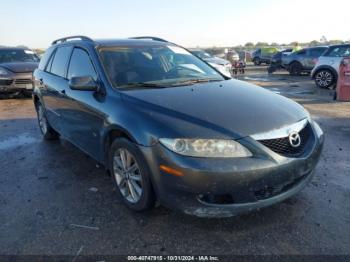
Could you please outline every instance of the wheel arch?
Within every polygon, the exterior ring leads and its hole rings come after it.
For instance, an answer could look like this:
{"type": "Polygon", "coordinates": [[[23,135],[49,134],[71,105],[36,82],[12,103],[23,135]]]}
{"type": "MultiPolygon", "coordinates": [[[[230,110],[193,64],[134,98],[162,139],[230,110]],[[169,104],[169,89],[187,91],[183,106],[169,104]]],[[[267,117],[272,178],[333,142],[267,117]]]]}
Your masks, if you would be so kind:
{"type": "Polygon", "coordinates": [[[335,78],[335,81],[337,81],[338,77],[338,73],[332,66],[326,65],[322,65],[324,66],[321,66],[314,70],[312,76],[311,75],[312,79],[315,79],[316,74],[320,71],[323,70],[328,70],[332,72],[335,78]]]}
{"type": "Polygon", "coordinates": [[[292,64],[296,63],[301,65],[302,67],[303,65],[300,61],[296,60],[292,60],[288,65],[289,68],[292,64]]]}
{"type": "Polygon", "coordinates": [[[135,137],[130,134],[127,130],[121,127],[116,125],[112,125],[106,130],[105,131],[102,140],[103,157],[103,161],[106,165],[108,159],[109,149],[111,145],[116,138],[124,138],[136,144],[140,144],[139,143],[135,138],[135,137]]]}

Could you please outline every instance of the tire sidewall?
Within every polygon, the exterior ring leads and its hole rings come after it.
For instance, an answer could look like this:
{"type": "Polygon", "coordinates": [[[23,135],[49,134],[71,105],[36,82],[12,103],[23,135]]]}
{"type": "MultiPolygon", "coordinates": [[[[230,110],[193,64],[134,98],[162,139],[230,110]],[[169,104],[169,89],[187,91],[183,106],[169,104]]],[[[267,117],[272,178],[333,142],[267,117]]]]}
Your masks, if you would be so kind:
{"type": "Polygon", "coordinates": [[[108,162],[108,167],[113,181],[113,185],[115,186],[118,197],[120,197],[125,205],[126,205],[131,209],[135,211],[142,211],[146,210],[150,208],[154,205],[154,201],[155,199],[152,187],[150,176],[150,172],[146,161],[142,153],[137,145],[128,140],[124,138],[116,138],[113,142],[109,149],[108,162]],[[140,169],[142,180],[142,193],[139,201],[135,203],[129,202],[122,194],[120,190],[114,175],[113,162],[114,153],[121,148],[127,149],[133,156],[137,162],[140,169]]]}
{"type": "Polygon", "coordinates": [[[37,102],[35,105],[37,115],[37,119],[40,131],[42,134],[44,139],[47,140],[55,140],[59,138],[59,134],[53,129],[49,123],[46,115],[46,111],[45,109],[40,102],[37,102]],[[46,125],[46,132],[44,133],[40,125],[39,118],[39,108],[40,106],[43,111],[43,113],[45,117],[46,125]]]}

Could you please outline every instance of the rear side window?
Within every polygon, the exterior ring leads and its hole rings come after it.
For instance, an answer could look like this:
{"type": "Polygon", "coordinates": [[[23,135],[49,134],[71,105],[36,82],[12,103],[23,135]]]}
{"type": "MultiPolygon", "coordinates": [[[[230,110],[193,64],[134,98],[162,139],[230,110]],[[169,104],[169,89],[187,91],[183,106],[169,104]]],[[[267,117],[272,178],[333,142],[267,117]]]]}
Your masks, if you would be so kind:
{"type": "Polygon", "coordinates": [[[339,46],[341,47],[336,47],[332,49],[328,52],[327,52],[326,56],[333,57],[346,57],[350,56],[350,46],[339,46]]]}
{"type": "Polygon", "coordinates": [[[297,51],[294,53],[298,55],[302,55],[306,54],[306,50],[305,49],[301,49],[303,50],[297,51]]]}
{"type": "Polygon", "coordinates": [[[58,48],[53,58],[52,64],[48,71],[55,75],[60,76],[65,78],[66,74],[68,61],[70,56],[72,47],[70,46],[64,46],[58,48]]]}
{"type": "Polygon", "coordinates": [[[70,62],[68,73],[68,79],[71,79],[72,77],[79,76],[90,76],[94,78],[95,80],[97,79],[97,75],[94,68],[89,55],[86,51],[80,48],[74,48],[72,56],[70,62]]]}
{"type": "Polygon", "coordinates": [[[309,52],[310,55],[314,57],[317,57],[322,55],[326,49],[324,48],[313,48],[315,49],[310,49],[309,52]]]}

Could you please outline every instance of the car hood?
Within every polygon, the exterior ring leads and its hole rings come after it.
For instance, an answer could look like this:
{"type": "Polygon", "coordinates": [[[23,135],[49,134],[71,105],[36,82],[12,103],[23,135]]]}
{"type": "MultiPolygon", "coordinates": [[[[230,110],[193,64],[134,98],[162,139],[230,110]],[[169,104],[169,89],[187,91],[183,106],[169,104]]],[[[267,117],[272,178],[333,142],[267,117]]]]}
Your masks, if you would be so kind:
{"type": "Polygon", "coordinates": [[[10,63],[2,63],[1,62],[0,67],[3,67],[15,73],[19,73],[32,72],[38,67],[38,63],[36,62],[12,62],[10,63]]]}
{"type": "Polygon", "coordinates": [[[122,96],[125,102],[129,105],[138,105],[139,110],[143,111],[169,130],[176,130],[174,133],[189,136],[224,137],[237,139],[243,137],[276,129],[292,124],[304,118],[308,117],[308,113],[302,106],[291,100],[257,86],[236,80],[228,80],[224,81],[208,83],[182,87],[175,87],[156,89],[142,89],[126,91],[122,91],[122,96]]]}
{"type": "Polygon", "coordinates": [[[221,65],[225,65],[230,63],[229,61],[221,58],[215,57],[211,57],[213,58],[205,58],[204,60],[209,63],[212,63],[221,65]]]}

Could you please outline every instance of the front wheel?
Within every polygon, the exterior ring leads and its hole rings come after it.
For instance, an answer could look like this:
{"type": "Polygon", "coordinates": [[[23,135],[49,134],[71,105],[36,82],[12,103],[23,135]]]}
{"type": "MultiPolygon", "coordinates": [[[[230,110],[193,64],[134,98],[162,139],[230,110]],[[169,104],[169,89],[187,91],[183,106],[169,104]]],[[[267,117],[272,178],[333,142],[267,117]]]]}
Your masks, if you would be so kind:
{"type": "Polygon", "coordinates": [[[149,168],[141,152],[135,144],[124,138],[117,138],[111,145],[109,156],[109,168],[112,175],[112,178],[117,189],[118,195],[122,198],[124,203],[131,209],[135,211],[143,211],[149,209],[154,206],[155,198],[151,184],[149,168]]]}
{"type": "Polygon", "coordinates": [[[289,67],[289,72],[291,75],[295,75],[296,76],[301,75],[302,71],[302,65],[298,62],[293,62],[289,67]]]}
{"type": "Polygon", "coordinates": [[[44,107],[40,104],[42,103],[38,103],[36,106],[37,116],[40,130],[45,140],[55,140],[59,138],[59,134],[51,127],[47,119],[44,107]]]}
{"type": "Polygon", "coordinates": [[[315,76],[315,82],[317,87],[322,88],[327,88],[333,90],[335,86],[335,77],[333,73],[329,70],[325,69],[321,69],[323,70],[318,71],[315,76]]]}

